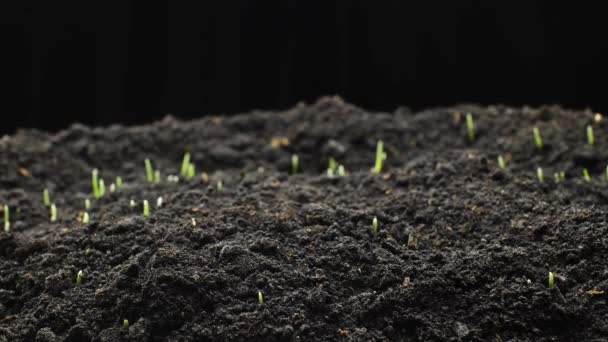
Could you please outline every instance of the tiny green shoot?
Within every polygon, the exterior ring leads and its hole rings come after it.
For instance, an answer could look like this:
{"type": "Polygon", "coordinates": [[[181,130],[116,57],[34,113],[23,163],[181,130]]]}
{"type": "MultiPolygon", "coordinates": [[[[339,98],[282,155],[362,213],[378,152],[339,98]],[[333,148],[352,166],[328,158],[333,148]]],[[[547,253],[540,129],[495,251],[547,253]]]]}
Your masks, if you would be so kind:
{"type": "Polygon", "coordinates": [[[187,171],[186,177],[189,179],[194,178],[196,174],[195,164],[189,164],[187,171]]]}
{"type": "Polygon", "coordinates": [[[84,204],[85,209],[88,210],[89,210],[91,206],[91,202],[90,199],[86,198],[88,199],[85,199],[84,204]]]}
{"type": "Polygon", "coordinates": [[[585,182],[590,183],[591,181],[591,179],[587,168],[583,168],[583,175],[585,182]]]}
{"type": "Polygon", "coordinates": [[[544,183],[544,176],[543,171],[541,167],[537,167],[537,176],[538,180],[540,183],[544,183]]]}
{"type": "Polygon", "coordinates": [[[334,158],[329,158],[329,163],[327,171],[327,175],[330,177],[333,177],[338,166],[338,165],[334,158]]]}
{"type": "Polygon", "coordinates": [[[121,189],[123,185],[123,182],[122,177],[118,176],[117,176],[115,180],[116,187],[117,189],[121,189]]]}
{"type": "Polygon", "coordinates": [[[295,175],[298,173],[299,163],[299,159],[298,155],[294,154],[293,156],[292,154],[291,160],[292,174],[295,175]]]}
{"type": "Polygon", "coordinates": [[[187,151],[184,155],[182,163],[181,168],[180,174],[185,177],[188,176],[188,170],[191,164],[190,163],[190,153],[188,152],[187,151]]]}
{"type": "Polygon", "coordinates": [[[258,301],[260,305],[264,304],[264,299],[261,291],[258,291],[258,301]]]}
{"type": "Polygon", "coordinates": [[[342,177],[346,176],[346,171],[343,165],[340,164],[338,167],[338,176],[342,177]]]}
{"type": "Polygon", "coordinates": [[[111,183],[110,185],[110,189],[109,187],[111,193],[114,193],[116,191],[116,187],[115,183],[111,183]]]}
{"type": "Polygon", "coordinates": [[[593,146],[595,141],[593,127],[590,125],[588,125],[586,129],[587,137],[587,141],[590,146],[593,146]]]}
{"type": "Polygon", "coordinates": [[[146,158],[145,161],[146,177],[148,182],[150,183],[154,182],[154,171],[151,163],[149,159],[146,158]]]}
{"type": "Polygon", "coordinates": [[[144,217],[149,217],[150,215],[150,211],[149,204],[147,200],[144,200],[143,203],[143,213],[144,217]]]}
{"type": "Polygon", "coordinates": [[[160,183],[161,179],[161,174],[159,170],[155,170],[154,175],[154,182],[156,183],[160,183]]]}
{"type": "Polygon", "coordinates": [[[157,200],[156,204],[157,208],[158,208],[162,207],[163,203],[163,199],[162,197],[158,197],[157,200]]]}
{"type": "Polygon", "coordinates": [[[90,221],[90,217],[88,213],[89,212],[84,212],[82,218],[82,224],[88,224],[90,221]]]}
{"type": "Polygon", "coordinates": [[[222,192],[223,190],[223,184],[221,180],[218,180],[217,183],[216,187],[218,192],[222,192]]]}
{"type": "Polygon", "coordinates": [[[128,319],[123,319],[123,328],[127,328],[125,329],[129,328],[129,323],[128,319]]]}
{"type": "Polygon", "coordinates": [[[49,206],[51,202],[50,199],[49,191],[46,187],[43,191],[43,202],[45,206],[49,206]]]}
{"type": "Polygon", "coordinates": [[[5,204],[3,208],[4,214],[4,231],[8,233],[9,231],[10,233],[10,215],[9,206],[5,204]]]}
{"type": "Polygon", "coordinates": [[[196,220],[193,216],[191,219],[192,225],[193,226],[195,227],[197,224],[196,220]]]}
{"type": "Polygon", "coordinates": [[[502,155],[499,155],[497,159],[499,168],[503,170],[506,168],[506,164],[504,159],[502,155]]]}
{"type": "Polygon", "coordinates": [[[129,206],[132,208],[136,206],[136,204],[135,200],[131,199],[129,203],[129,206]]]}
{"type": "Polygon", "coordinates": [[[102,197],[104,196],[106,192],[105,183],[103,179],[100,179],[99,182],[99,196],[102,197]]]}
{"type": "Polygon", "coordinates": [[[549,276],[548,283],[549,288],[551,289],[555,287],[555,277],[553,272],[549,272],[549,276]]]}
{"type": "Polygon", "coordinates": [[[383,164],[386,159],[387,159],[387,155],[384,151],[384,148],[383,143],[380,139],[377,143],[376,152],[375,167],[374,165],[373,173],[380,174],[383,168],[383,164]]]}
{"type": "Polygon", "coordinates": [[[53,223],[57,221],[57,209],[55,204],[53,202],[50,207],[50,222],[53,223]]]}
{"type": "Polygon", "coordinates": [[[374,232],[377,233],[378,231],[378,221],[377,217],[374,217],[372,221],[372,227],[374,232]]]}
{"type": "Polygon", "coordinates": [[[475,140],[475,126],[472,114],[471,113],[467,113],[466,116],[466,123],[469,141],[472,142],[475,140]]]}
{"type": "Polygon", "coordinates": [[[76,285],[80,285],[82,284],[83,276],[83,271],[81,270],[77,273],[76,284],[76,285]]]}
{"type": "Polygon", "coordinates": [[[102,197],[102,196],[100,193],[98,175],[98,169],[93,169],[92,172],[92,184],[93,194],[96,199],[98,199],[102,197]]]}
{"type": "Polygon", "coordinates": [[[554,172],[554,177],[555,183],[561,183],[562,180],[561,179],[560,174],[556,172],[555,174],[554,172]]]}
{"type": "Polygon", "coordinates": [[[533,133],[536,147],[539,149],[542,149],[543,147],[543,141],[541,136],[540,131],[538,127],[533,127],[533,133]]]}

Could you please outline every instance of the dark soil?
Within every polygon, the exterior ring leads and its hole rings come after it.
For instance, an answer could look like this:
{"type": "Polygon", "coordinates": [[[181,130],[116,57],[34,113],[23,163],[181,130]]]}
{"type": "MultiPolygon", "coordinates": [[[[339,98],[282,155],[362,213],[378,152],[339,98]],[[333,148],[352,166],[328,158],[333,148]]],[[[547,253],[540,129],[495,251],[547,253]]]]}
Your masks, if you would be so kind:
{"type": "Polygon", "coordinates": [[[393,113],[370,113],[333,98],[325,98],[313,105],[300,105],[285,112],[260,112],[183,122],[170,118],[148,126],[93,128],[77,125],[54,135],[28,129],[0,141],[0,203],[10,204],[12,232],[0,234],[0,341],[511,341],[607,341],[608,328],[608,214],[608,184],[604,175],[608,156],[608,120],[595,120],[595,113],[566,111],[558,107],[522,108],[463,106],[412,113],[402,108],[393,113]],[[97,167],[107,184],[119,174],[125,181],[124,188],[92,203],[90,224],[79,223],[84,198],[90,196],[90,171],[97,167]],[[190,151],[198,170],[208,174],[174,184],[164,180],[168,174],[177,174],[185,150],[190,151]],[[384,140],[388,156],[386,170],[380,175],[371,174],[377,139],[384,140]],[[161,184],[146,183],[143,160],[148,157],[164,176],[161,184]],[[41,197],[46,186],[59,211],[59,221],[51,224],[41,197]],[[350,172],[346,177],[327,177],[327,158],[333,157],[350,172]],[[477,140],[469,144],[463,118],[466,111],[475,115],[477,140]],[[539,126],[546,147],[536,150],[531,127],[539,126]],[[595,127],[596,147],[587,147],[585,128],[589,123],[595,127]],[[302,173],[290,176],[291,154],[299,154],[302,173]],[[151,217],[143,218],[141,204],[145,198],[153,205],[151,217]],[[507,171],[501,171],[495,160],[500,153],[507,159],[507,171]],[[556,185],[552,174],[564,170],[567,180],[556,185]],[[556,272],[556,287],[548,289],[548,272],[556,272]],[[545,183],[537,182],[536,166],[544,169],[545,183]],[[272,139],[285,136],[289,143],[273,147],[272,139]],[[591,184],[583,181],[583,166],[591,171],[591,184]],[[372,217],[378,216],[379,232],[371,231],[372,217]],[[82,285],[76,285],[77,271],[84,270],[82,285]],[[158,196],[164,199],[162,208],[155,208],[158,196]],[[264,294],[264,304],[258,304],[258,290],[264,294]],[[225,187],[220,193],[215,186],[220,179],[225,187]],[[130,198],[138,201],[135,209],[129,206],[130,198]]]}

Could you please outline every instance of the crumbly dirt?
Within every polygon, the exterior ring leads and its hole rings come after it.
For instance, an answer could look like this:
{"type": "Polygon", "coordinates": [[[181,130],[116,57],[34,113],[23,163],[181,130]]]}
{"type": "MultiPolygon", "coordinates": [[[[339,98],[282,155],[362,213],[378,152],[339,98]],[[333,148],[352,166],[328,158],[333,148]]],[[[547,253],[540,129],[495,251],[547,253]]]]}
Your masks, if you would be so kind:
{"type": "Polygon", "coordinates": [[[11,233],[0,232],[0,341],[608,341],[608,185],[605,174],[608,160],[608,123],[589,111],[569,111],[553,106],[534,109],[464,105],[412,113],[404,107],[392,113],[372,113],[330,97],[282,112],[255,112],[229,117],[210,117],[193,121],[166,120],[145,126],[92,128],[77,124],[54,135],[29,129],[0,140],[0,203],[11,207],[11,233]],[[124,187],[92,203],[88,225],[79,222],[85,199],[91,196],[91,169],[98,168],[107,185],[118,175],[124,179],[124,187]],[[164,177],[178,173],[184,151],[190,151],[199,173],[194,179],[168,183],[164,177]],[[384,140],[388,158],[382,175],[371,174],[377,139],[384,140]],[[143,159],[149,158],[162,173],[161,184],[146,183],[143,159]],[[48,188],[59,213],[58,222],[49,223],[49,209],[42,202],[42,189],[48,188]],[[346,177],[327,177],[326,170],[330,156],[345,166],[346,177]],[[464,112],[475,116],[476,141],[468,142],[464,112]],[[544,142],[541,151],[534,146],[532,127],[539,126],[544,142]],[[587,146],[585,126],[595,127],[595,147],[587,146]],[[290,175],[292,153],[299,155],[300,174],[290,175]],[[151,202],[151,216],[144,219],[141,206],[144,198],[151,202]],[[495,160],[500,153],[507,161],[507,170],[501,170],[495,160]],[[557,184],[552,174],[564,170],[567,179],[557,184]],[[548,272],[556,272],[555,288],[548,288],[548,272]],[[545,183],[537,181],[536,167],[544,168],[545,183]],[[584,182],[582,168],[589,168],[591,183],[584,182]],[[378,217],[379,232],[372,231],[372,217],[378,217]],[[82,285],[75,284],[78,271],[83,270],[82,285]],[[157,197],[163,197],[163,206],[156,208],[157,197]],[[258,290],[263,294],[264,304],[258,303],[258,290]]]}

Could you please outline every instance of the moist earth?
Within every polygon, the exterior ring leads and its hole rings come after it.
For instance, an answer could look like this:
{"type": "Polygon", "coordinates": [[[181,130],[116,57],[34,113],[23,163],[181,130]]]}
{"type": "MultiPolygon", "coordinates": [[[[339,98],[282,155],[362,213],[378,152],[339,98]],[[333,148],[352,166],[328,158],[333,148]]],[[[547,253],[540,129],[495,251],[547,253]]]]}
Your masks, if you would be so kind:
{"type": "Polygon", "coordinates": [[[7,203],[11,211],[11,232],[0,232],[0,341],[608,341],[608,243],[607,122],[597,113],[546,106],[541,108],[464,105],[413,112],[403,107],[392,113],[370,112],[345,103],[335,96],[283,111],[250,113],[182,121],[170,117],[146,126],[93,128],[78,124],[55,134],[25,129],[0,140],[0,204],[7,203]],[[97,168],[107,185],[120,175],[125,185],[97,201],[91,197],[91,170],[97,168]],[[178,174],[184,151],[189,151],[199,173],[193,178],[168,183],[166,176],[178,174]],[[384,140],[387,158],[382,174],[372,174],[377,140],[384,140]],[[52,224],[41,193],[47,187],[58,210],[58,220],[52,224]],[[146,157],[161,173],[161,183],[147,183],[144,165],[146,157]],[[345,167],[348,175],[330,177],[326,173],[330,156],[345,167]],[[468,141],[465,113],[474,116],[476,138],[468,141]],[[91,198],[90,223],[81,223],[85,198],[91,198]],[[536,148],[531,129],[538,126],[545,146],[536,148]],[[586,126],[595,128],[595,146],[587,144],[586,126]],[[299,173],[291,174],[291,158],[299,156],[299,173]],[[151,203],[150,217],[142,216],[143,199],[151,203]],[[507,163],[503,171],[495,161],[501,154],[507,163]],[[552,175],[565,171],[565,181],[556,182],[552,175]],[[555,272],[555,287],[549,288],[549,272],[555,272]],[[537,167],[544,169],[544,183],[537,179],[537,167]],[[590,170],[591,182],[584,181],[583,168],[590,170]],[[378,218],[378,232],[371,229],[374,216],[378,218]],[[80,269],[83,273],[81,285],[75,283],[80,269]]]}

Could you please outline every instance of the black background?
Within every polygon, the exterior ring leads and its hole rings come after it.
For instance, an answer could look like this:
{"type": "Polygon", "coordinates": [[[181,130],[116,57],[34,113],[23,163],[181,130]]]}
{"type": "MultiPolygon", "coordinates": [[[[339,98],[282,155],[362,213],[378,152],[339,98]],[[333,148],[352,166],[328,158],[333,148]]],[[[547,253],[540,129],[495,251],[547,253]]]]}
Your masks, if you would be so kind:
{"type": "Polygon", "coordinates": [[[608,74],[604,13],[599,9],[573,2],[566,4],[528,1],[522,6],[496,1],[294,1],[244,1],[199,1],[192,4],[179,1],[112,1],[61,3],[50,1],[29,3],[6,14],[14,24],[5,44],[10,63],[4,63],[5,75],[15,74],[4,94],[12,99],[5,101],[2,132],[13,132],[18,126],[56,130],[77,121],[90,124],[131,123],[149,122],[170,113],[182,117],[241,112],[253,109],[283,109],[302,101],[313,101],[321,95],[339,94],[348,101],[372,110],[393,110],[401,104],[416,109],[464,102],[499,103],[514,105],[556,103],[575,108],[589,107],[598,111],[608,110],[605,81],[608,74]]]}

